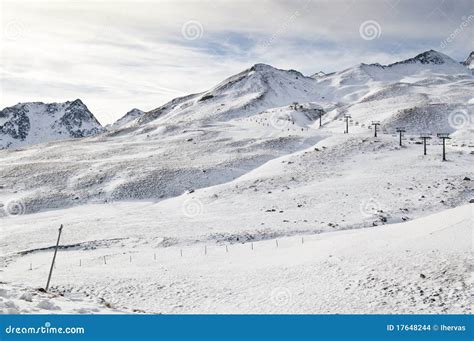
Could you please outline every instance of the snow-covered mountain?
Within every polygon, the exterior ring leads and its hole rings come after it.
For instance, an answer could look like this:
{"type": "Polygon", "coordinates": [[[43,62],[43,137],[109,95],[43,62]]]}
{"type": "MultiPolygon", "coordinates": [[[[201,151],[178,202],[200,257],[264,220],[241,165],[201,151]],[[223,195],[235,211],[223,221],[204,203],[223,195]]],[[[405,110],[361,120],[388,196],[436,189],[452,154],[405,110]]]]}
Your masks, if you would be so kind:
{"type": "Polygon", "coordinates": [[[393,67],[397,65],[421,64],[428,65],[455,65],[458,63],[447,55],[437,51],[433,50],[429,50],[419,54],[412,58],[407,59],[402,61],[390,64],[386,67],[393,67]]]}
{"type": "MultiPolygon", "coordinates": [[[[63,160],[65,147],[69,158],[76,161],[84,159],[87,150],[87,163],[66,163],[67,181],[57,180],[57,165],[50,169],[42,169],[44,176],[56,180],[40,191],[34,177],[22,180],[28,212],[36,212],[48,207],[62,207],[87,203],[91,201],[102,202],[143,199],[161,200],[178,196],[189,189],[203,188],[229,182],[271,161],[313,145],[318,141],[344,132],[343,115],[351,115],[351,133],[367,134],[372,121],[379,120],[383,133],[395,133],[396,127],[406,127],[407,133],[416,136],[421,132],[447,132],[455,134],[462,144],[470,145],[469,138],[473,103],[469,104],[474,87],[474,78],[464,66],[441,54],[428,51],[413,58],[387,66],[361,64],[352,68],[314,79],[292,70],[280,70],[264,64],[258,64],[225,80],[207,91],[175,99],[156,109],[143,114],[137,111],[127,116],[134,118],[121,127],[84,142],[78,141],[59,142],[29,158],[28,162],[39,163],[46,151],[49,159],[63,160]],[[319,116],[321,109],[325,111],[320,129],[319,116]]],[[[18,165],[12,152],[12,166],[3,170],[8,174],[16,174],[18,165]]],[[[3,193],[12,193],[16,190],[12,184],[6,184],[3,193]]],[[[347,150],[358,153],[360,146],[353,142],[347,150]]]]}
{"type": "Polygon", "coordinates": [[[138,121],[139,124],[145,124],[163,116],[168,120],[184,122],[193,120],[224,121],[239,117],[246,117],[257,112],[273,107],[287,105],[293,102],[308,102],[320,99],[315,89],[316,81],[294,70],[281,70],[265,64],[256,64],[250,68],[228,78],[208,91],[176,99],[156,109],[149,112],[138,121]]]}
{"type": "Polygon", "coordinates": [[[248,117],[272,108],[286,106],[294,102],[305,103],[316,103],[327,108],[355,103],[374,92],[398,83],[411,84],[414,88],[416,83],[428,81],[446,83],[454,80],[471,79],[471,72],[458,62],[446,55],[436,51],[431,50],[419,54],[415,57],[388,65],[374,64],[360,64],[342,71],[328,74],[320,73],[307,77],[294,70],[281,70],[265,64],[257,64],[250,68],[225,80],[207,91],[175,99],[145,114],[135,121],[137,126],[143,126],[159,118],[160,122],[176,123],[183,125],[198,121],[226,121],[239,117],[248,117]]]}
{"type": "Polygon", "coordinates": [[[471,70],[474,70],[474,51],[470,53],[470,54],[462,64],[466,66],[471,70]]]}
{"type": "MultiPolygon", "coordinates": [[[[122,308],[137,308],[150,313],[163,312],[284,312],[387,312],[395,306],[399,312],[430,312],[469,313],[469,255],[471,235],[468,203],[472,201],[472,137],[474,77],[467,67],[433,50],[391,65],[361,64],[345,70],[312,78],[259,63],[204,92],[178,98],[152,111],[127,115],[115,130],[85,139],[72,139],[18,149],[0,149],[0,226],[0,265],[4,281],[20,286],[7,285],[4,296],[13,297],[23,286],[35,286],[49,268],[51,246],[56,239],[55,225],[64,224],[65,232],[54,288],[58,293],[98,297],[122,308]],[[291,289],[292,304],[274,310],[269,305],[273,285],[291,289]],[[442,144],[435,134],[441,132],[453,133],[446,146],[448,163],[441,160],[442,144]],[[434,133],[425,156],[419,137],[420,132],[434,133]],[[407,128],[400,147],[396,127],[407,128]],[[374,137],[373,121],[380,121],[378,137],[374,137]],[[160,290],[156,290],[155,273],[159,274],[160,290]],[[308,292],[307,283],[317,284],[308,292]]],[[[9,302],[3,309],[30,309],[41,297],[33,297],[32,303],[9,302]]],[[[88,311],[91,303],[84,299],[78,304],[88,311]]],[[[57,299],[67,312],[71,303],[57,299]]]]}
{"type": "Polygon", "coordinates": [[[325,72],[321,71],[318,72],[310,76],[312,78],[318,78],[323,77],[328,75],[325,72]]]}
{"type": "MultiPolygon", "coordinates": [[[[385,97],[397,96],[402,92],[415,91],[420,82],[439,82],[443,83],[464,79],[472,74],[469,68],[472,63],[472,55],[463,63],[456,62],[448,56],[433,50],[429,50],[409,59],[387,65],[373,64],[360,64],[342,71],[326,74],[320,72],[309,78],[294,70],[281,70],[265,64],[256,64],[250,68],[230,77],[207,91],[175,99],[149,112],[133,109],[113,124],[108,126],[108,130],[145,127],[143,131],[151,132],[158,118],[160,123],[177,124],[182,127],[197,125],[207,122],[227,121],[251,116],[263,112],[272,114],[272,109],[287,106],[295,102],[321,106],[329,111],[339,108],[334,118],[341,113],[341,108],[367,99],[383,92],[385,97]]],[[[89,136],[104,131],[92,114],[80,100],[61,104],[23,103],[0,111],[0,148],[13,147],[70,138],[89,136]]]]}
{"type": "Polygon", "coordinates": [[[432,50],[430,50],[419,54],[414,57],[387,65],[376,64],[366,64],[362,63],[348,69],[321,77],[315,77],[321,81],[328,80],[332,80],[334,85],[366,85],[370,82],[382,82],[386,83],[399,81],[410,82],[417,79],[422,78],[432,77],[436,75],[449,76],[465,76],[471,73],[462,65],[445,54],[432,50]]]}
{"type": "MultiPolygon", "coordinates": [[[[293,70],[281,70],[261,63],[228,78],[207,91],[175,99],[156,109],[145,113],[137,109],[132,110],[111,127],[111,131],[96,138],[88,139],[86,143],[97,145],[96,149],[89,150],[87,158],[97,165],[84,171],[79,163],[74,170],[68,165],[69,181],[61,183],[57,180],[51,193],[43,190],[31,195],[35,203],[28,206],[29,211],[41,210],[46,204],[61,207],[91,200],[160,199],[176,196],[191,188],[207,187],[232,180],[273,159],[312,145],[322,138],[342,132],[343,115],[351,115],[351,130],[365,134],[373,119],[380,121],[382,130],[393,133],[397,127],[406,127],[407,133],[416,134],[423,132],[450,132],[469,141],[473,111],[472,94],[474,87],[474,78],[465,66],[436,51],[427,51],[407,60],[384,66],[376,64],[360,64],[348,69],[313,79],[293,70]],[[324,110],[325,114],[319,128],[319,114],[324,110]]],[[[13,111],[20,120],[18,126],[29,134],[20,135],[14,142],[32,143],[55,139],[86,136],[104,131],[80,101],[62,104],[25,104],[5,109],[6,113],[13,111]],[[76,121],[82,130],[67,129],[60,123],[70,116],[71,106],[81,112],[76,121]],[[31,118],[44,116],[49,120],[34,120],[35,125],[44,124],[34,134],[27,128],[31,118]],[[94,123],[88,130],[84,122],[94,123]]],[[[69,143],[61,142],[48,158],[62,159],[62,145],[66,148],[69,143]]],[[[25,189],[34,190],[38,185],[33,178],[24,181],[25,189]]],[[[68,152],[73,159],[82,161],[84,152],[80,150],[68,152]]],[[[51,169],[47,171],[52,178],[58,169],[51,169]]],[[[73,141],[74,146],[78,146],[79,141],[73,141]]]]}
{"type": "Polygon", "coordinates": [[[112,130],[125,127],[135,120],[144,115],[146,113],[145,112],[139,109],[135,108],[128,112],[123,116],[112,124],[108,125],[106,128],[110,130],[112,130]]]}
{"type": "Polygon", "coordinates": [[[74,138],[79,138],[94,135],[104,131],[104,129],[82,101],[78,99],[71,102],[46,104],[40,102],[24,103],[20,103],[14,106],[3,109],[0,113],[0,148],[16,147],[21,146],[46,142],[74,138]]]}

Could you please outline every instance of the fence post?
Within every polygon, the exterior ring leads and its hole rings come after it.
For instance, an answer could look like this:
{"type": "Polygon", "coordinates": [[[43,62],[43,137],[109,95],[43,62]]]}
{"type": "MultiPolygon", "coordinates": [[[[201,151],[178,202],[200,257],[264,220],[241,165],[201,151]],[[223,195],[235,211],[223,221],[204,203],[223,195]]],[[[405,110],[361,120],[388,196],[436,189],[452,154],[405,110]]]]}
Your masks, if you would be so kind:
{"type": "Polygon", "coordinates": [[[52,274],[54,266],[58,248],[60,240],[61,234],[63,227],[63,226],[61,223],[59,230],[58,237],[57,241],[53,258],[49,274],[47,282],[45,289],[46,293],[48,291],[52,274]]]}

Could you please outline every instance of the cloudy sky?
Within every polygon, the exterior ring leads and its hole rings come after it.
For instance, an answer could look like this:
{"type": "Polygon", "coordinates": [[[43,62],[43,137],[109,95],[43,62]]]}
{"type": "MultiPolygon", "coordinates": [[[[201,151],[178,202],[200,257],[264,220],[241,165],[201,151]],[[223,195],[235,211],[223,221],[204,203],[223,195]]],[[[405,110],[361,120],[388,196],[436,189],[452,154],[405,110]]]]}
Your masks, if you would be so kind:
{"type": "Polygon", "coordinates": [[[102,123],[110,123],[135,107],[144,110],[150,110],[175,97],[206,90],[227,77],[260,62],[267,63],[279,68],[298,70],[309,75],[321,70],[327,72],[343,69],[361,62],[388,63],[410,57],[429,49],[435,49],[463,61],[474,47],[474,0],[323,0],[279,1],[275,0],[151,1],[121,1],[21,0],[9,1],[1,0],[0,108],[28,101],[57,102],[81,98],[102,123]]]}

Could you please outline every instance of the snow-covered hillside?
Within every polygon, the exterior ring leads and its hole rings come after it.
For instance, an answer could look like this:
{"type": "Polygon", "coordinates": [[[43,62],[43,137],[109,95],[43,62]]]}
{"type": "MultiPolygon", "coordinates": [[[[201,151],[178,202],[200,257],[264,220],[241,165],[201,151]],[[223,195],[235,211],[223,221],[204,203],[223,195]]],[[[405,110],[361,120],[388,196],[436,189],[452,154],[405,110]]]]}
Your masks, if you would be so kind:
{"type": "Polygon", "coordinates": [[[135,108],[128,112],[123,116],[112,124],[111,124],[105,127],[109,130],[113,130],[126,127],[145,114],[145,112],[139,109],[135,108]]]}
{"type": "Polygon", "coordinates": [[[387,312],[395,305],[400,312],[428,312],[432,308],[440,312],[466,312],[466,263],[467,223],[460,221],[459,229],[448,224],[429,225],[438,218],[469,212],[473,196],[472,182],[474,78],[468,67],[436,51],[429,51],[392,65],[361,64],[335,73],[306,77],[296,71],[278,69],[259,63],[204,92],[179,98],[148,112],[132,111],[103,134],[82,139],[74,139],[0,151],[0,268],[10,288],[34,287],[48,261],[57,226],[65,224],[64,250],[69,256],[57,276],[54,291],[79,293],[102,298],[120,308],[135,308],[150,312],[356,312],[387,312]],[[203,248],[211,260],[213,250],[237,249],[246,251],[266,245],[276,245],[276,239],[291,246],[275,259],[269,250],[259,263],[247,258],[219,258],[193,272],[189,269],[203,248]],[[268,298],[252,297],[258,306],[246,305],[237,292],[267,292],[283,271],[282,287],[297,287],[295,304],[278,309],[267,306],[268,298]],[[392,283],[385,268],[393,255],[394,263],[412,267],[407,278],[401,271],[392,283]],[[372,309],[367,308],[369,301],[340,299],[349,292],[378,301],[372,309]],[[442,145],[435,133],[450,133],[452,138],[446,142],[447,162],[442,162],[442,145]],[[300,252],[301,240],[328,240],[317,245],[300,252]],[[433,133],[424,156],[419,133],[433,133]],[[416,280],[421,274],[434,280],[424,290],[416,280]],[[350,246],[333,253],[331,239],[350,246]],[[419,244],[417,266],[410,263],[414,245],[419,244]],[[439,246],[447,234],[453,237],[453,247],[439,246]],[[84,283],[77,280],[86,270],[92,282],[84,283]],[[13,269],[27,269],[32,263],[31,278],[13,269]],[[366,246],[367,254],[350,241],[351,237],[366,246]],[[396,128],[406,128],[401,147],[396,128]],[[105,263],[119,265],[123,271],[109,271],[105,263]],[[384,242],[373,247],[369,244],[377,234],[384,242]],[[451,294],[438,292],[452,285],[459,289],[451,294]],[[411,231],[420,231],[419,239],[409,241],[411,231]],[[374,134],[373,120],[379,122],[377,138],[374,134]],[[210,269],[225,269],[213,278],[210,269]],[[316,283],[313,289],[296,283],[316,283]],[[202,276],[213,280],[197,285],[202,276]],[[228,311],[215,302],[227,302],[228,311]],[[309,306],[315,300],[322,302],[319,307],[309,306]],[[244,289],[243,282],[252,283],[252,288],[244,289]],[[371,290],[393,292],[377,295],[371,290]],[[123,268],[122,257],[131,264],[123,268]],[[354,276],[360,270],[365,278],[354,276]],[[367,231],[347,232],[362,228],[367,231]]]}
{"type": "Polygon", "coordinates": [[[166,122],[178,122],[182,124],[192,121],[198,120],[207,122],[226,121],[236,118],[249,116],[265,109],[290,104],[294,102],[308,102],[321,99],[315,88],[316,82],[311,78],[305,76],[295,70],[280,70],[265,64],[257,64],[238,74],[228,78],[213,88],[205,92],[176,99],[156,109],[149,112],[139,120],[139,124],[145,124],[158,118],[166,122]]]}
{"type": "MultiPolygon", "coordinates": [[[[99,219],[122,212],[132,213],[138,208],[143,214],[145,206],[129,205],[119,206],[107,216],[102,210],[91,207],[34,215],[35,227],[28,223],[26,216],[10,223],[8,231],[22,244],[15,247],[2,247],[2,253],[8,256],[8,266],[0,271],[4,283],[0,283],[0,312],[13,313],[111,313],[115,312],[168,313],[331,313],[428,313],[472,313],[470,289],[472,282],[470,255],[472,248],[472,205],[465,205],[405,223],[355,230],[277,238],[243,243],[199,244],[188,246],[170,244],[171,240],[154,240],[164,224],[178,231],[183,229],[178,220],[169,220],[156,225],[156,220],[149,219],[121,222],[105,229],[101,225],[94,226],[81,220],[83,214],[95,209],[99,219]],[[44,284],[48,272],[56,230],[50,224],[64,218],[70,220],[64,231],[63,248],[58,252],[57,265],[53,276],[51,294],[42,294],[33,289],[44,284]]],[[[233,211],[222,211],[219,219],[224,222],[233,211]]]]}
{"type": "MultiPolygon", "coordinates": [[[[272,160],[312,146],[319,141],[344,131],[343,115],[351,115],[350,130],[362,136],[373,134],[370,125],[373,120],[381,121],[380,129],[387,134],[394,134],[397,127],[404,127],[413,139],[421,132],[450,132],[457,138],[455,144],[471,146],[474,103],[470,102],[474,86],[474,79],[464,66],[441,54],[429,51],[407,61],[388,66],[359,66],[315,80],[304,76],[295,71],[284,71],[260,64],[228,79],[206,92],[177,99],[145,114],[132,110],[133,120],[106,134],[84,140],[53,143],[48,146],[38,145],[21,152],[2,151],[4,162],[0,167],[3,183],[0,189],[0,201],[22,200],[25,213],[88,203],[138,199],[159,200],[178,196],[187,191],[228,182],[272,160]],[[375,68],[382,74],[394,74],[391,68],[402,69],[409,71],[396,73],[396,81],[389,81],[395,76],[374,78],[361,70],[375,68]],[[326,112],[319,127],[318,112],[322,107],[326,112]],[[441,73],[455,70],[461,74],[441,73]],[[17,186],[19,178],[23,186],[17,186]]],[[[357,143],[350,149],[359,150],[357,143]]]]}
{"type": "Polygon", "coordinates": [[[71,102],[46,104],[41,102],[25,103],[20,103],[14,106],[3,109],[0,113],[0,148],[5,148],[22,146],[60,140],[85,137],[97,134],[104,130],[94,116],[82,102],[80,99],[71,102]]]}
{"type": "Polygon", "coordinates": [[[159,118],[161,122],[177,122],[181,124],[191,121],[209,119],[215,121],[229,120],[236,117],[249,116],[270,108],[288,105],[294,102],[315,102],[329,108],[342,103],[353,103],[359,100],[371,92],[395,83],[414,83],[428,79],[434,79],[446,83],[460,79],[472,79],[470,71],[464,66],[442,53],[430,50],[407,60],[384,66],[379,64],[361,64],[343,71],[329,74],[319,73],[312,77],[306,77],[294,70],[280,70],[264,64],[257,64],[249,69],[227,79],[208,91],[198,94],[176,99],[144,115],[137,123],[142,125],[159,118]]]}

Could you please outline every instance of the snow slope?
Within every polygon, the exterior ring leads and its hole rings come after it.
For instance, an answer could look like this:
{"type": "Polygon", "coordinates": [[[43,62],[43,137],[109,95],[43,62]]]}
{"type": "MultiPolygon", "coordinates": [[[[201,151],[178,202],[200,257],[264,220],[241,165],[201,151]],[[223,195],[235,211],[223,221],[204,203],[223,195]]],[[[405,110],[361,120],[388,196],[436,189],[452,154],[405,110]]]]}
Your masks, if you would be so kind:
{"type": "Polygon", "coordinates": [[[116,309],[104,300],[96,297],[90,297],[79,292],[62,292],[58,291],[46,293],[39,289],[31,288],[16,284],[12,285],[4,282],[0,282],[0,314],[97,314],[127,313],[127,311],[116,309]]]}
{"type": "MultiPolygon", "coordinates": [[[[76,308],[87,306],[86,296],[91,301],[105,302],[119,310],[152,313],[434,313],[472,313],[469,289],[472,285],[472,265],[469,258],[472,248],[472,205],[467,204],[406,223],[314,235],[304,235],[240,244],[205,245],[160,247],[137,237],[137,233],[150,233],[149,229],[143,225],[137,230],[128,229],[128,234],[120,233],[122,240],[80,245],[62,250],[58,254],[58,264],[53,276],[52,295],[48,300],[55,306],[65,305],[61,296],[78,298],[75,310],[52,310],[48,312],[95,312],[91,309],[80,310],[76,308]]],[[[1,292],[6,293],[0,302],[0,306],[19,305],[17,296],[30,291],[18,289],[12,300],[9,288],[19,285],[36,286],[45,280],[52,253],[51,249],[34,249],[46,245],[35,240],[28,234],[32,227],[21,228],[25,221],[10,225],[17,237],[31,242],[27,253],[11,253],[8,266],[2,270],[2,278],[8,284],[0,284],[1,292]]],[[[65,244],[77,237],[71,228],[82,223],[79,209],[72,209],[63,215],[75,221],[64,228],[65,244]]],[[[45,219],[45,214],[40,214],[35,230],[40,231],[50,239],[46,246],[51,246],[56,232],[45,219]]],[[[135,209],[134,205],[121,207],[130,212],[135,209]]],[[[23,312],[38,312],[31,308],[24,308],[23,312]]],[[[52,211],[50,222],[57,219],[52,211]]],[[[32,297],[35,304],[42,298],[32,297]]]]}
{"type": "Polygon", "coordinates": [[[225,80],[213,88],[205,92],[176,99],[144,115],[138,123],[142,125],[160,118],[159,122],[174,122],[184,125],[197,120],[207,122],[226,121],[239,117],[246,117],[268,108],[288,105],[294,102],[308,102],[320,99],[315,87],[316,83],[313,79],[293,70],[281,70],[265,64],[256,64],[250,68],[225,80]]]}
{"type": "Polygon", "coordinates": [[[81,101],[78,99],[71,102],[46,104],[38,102],[30,103],[20,103],[14,106],[3,109],[0,113],[0,148],[5,148],[22,146],[59,140],[84,137],[94,135],[104,131],[100,124],[93,115],[81,101]]]}
{"type": "Polygon", "coordinates": [[[119,128],[123,128],[131,124],[145,114],[145,112],[139,109],[135,108],[128,112],[122,117],[112,124],[111,124],[105,127],[109,130],[114,130],[119,128]]]}
{"type": "MultiPolygon", "coordinates": [[[[472,174],[473,141],[472,136],[474,78],[466,67],[441,54],[430,51],[394,65],[363,65],[313,79],[294,71],[283,71],[261,63],[228,79],[208,91],[179,98],[98,136],[39,144],[20,150],[0,149],[0,270],[9,283],[7,290],[39,287],[58,225],[66,225],[62,251],[69,256],[58,262],[54,292],[75,292],[104,299],[119,309],[140,309],[147,312],[357,312],[386,312],[398,305],[400,311],[466,312],[466,255],[442,247],[422,221],[437,213],[451,215],[447,210],[464,214],[473,197],[472,174]],[[380,238],[387,241],[389,237],[411,246],[404,226],[425,232],[418,251],[411,248],[420,263],[410,263],[410,256],[394,246],[384,244],[370,254],[347,240],[358,234],[371,241],[378,231],[404,230],[402,235],[388,233],[380,238]],[[298,260],[310,255],[300,254],[301,236],[306,247],[310,240],[329,240],[339,234],[347,256],[340,269],[316,252],[307,265],[298,260]],[[272,291],[278,282],[297,288],[295,304],[281,309],[268,304],[268,297],[255,296],[272,291]],[[408,280],[400,269],[392,291],[400,292],[384,306],[385,295],[379,293],[389,282],[389,256],[412,271],[408,280]],[[447,141],[447,162],[441,161],[442,143],[436,136],[427,143],[428,155],[424,156],[419,133],[451,132],[452,139],[447,141]],[[289,248],[275,259],[273,246],[260,264],[246,256],[253,242],[255,255],[262,245],[276,246],[276,237],[282,249],[287,240],[289,248]],[[416,297],[418,270],[426,277],[447,270],[416,297]],[[458,290],[433,304],[424,294],[459,286],[458,290]],[[225,260],[225,245],[245,253],[238,257],[225,260]],[[211,265],[197,263],[206,246],[211,265]],[[400,148],[396,127],[407,128],[400,148]],[[344,300],[347,285],[355,288],[350,300],[344,300]],[[378,137],[374,137],[373,121],[381,121],[378,137]],[[350,115],[349,134],[345,134],[344,115],[350,115]],[[368,294],[359,301],[353,299],[360,290],[368,294]],[[88,270],[87,283],[77,278],[88,270]],[[313,285],[297,286],[307,278],[313,285]],[[359,271],[369,279],[356,277],[359,271]],[[318,121],[323,109],[322,127],[318,121]],[[315,308],[314,299],[323,303],[315,308]],[[392,251],[384,256],[381,249],[392,251]],[[439,256],[434,263],[431,254],[439,256]]],[[[466,250],[466,223],[458,230],[443,224],[461,250],[466,250]]]]}
{"type": "MultiPolygon", "coordinates": [[[[464,145],[466,153],[472,143],[473,104],[469,102],[474,86],[474,78],[469,74],[454,75],[441,73],[446,65],[434,63],[439,59],[420,59],[398,64],[397,68],[406,66],[416,67],[417,73],[413,73],[410,81],[367,81],[365,72],[358,81],[353,72],[345,71],[317,80],[305,77],[294,71],[284,71],[260,64],[226,80],[208,92],[177,99],[103,135],[78,141],[66,141],[35,146],[23,151],[0,151],[0,155],[6,162],[0,165],[0,200],[7,204],[11,201],[21,201],[23,213],[95,202],[144,199],[157,201],[178,196],[186,191],[229,182],[271,160],[306,148],[329,136],[342,133],[344,128],[343,115],[351,115],[350,131],[370,136],[373,130],[368,129],[373,120],[381,121],[381,130],[392,135],[400,125],[415,139],[420,132],[450,132],[456,137],[455,144],[464,145]],[[317,113],[322,108],[327,111],[320,129],[317,113]],[[439,67],[439,73],[427,73],[439,67]]],[[[382,72],[391,73],[382,67],[377,67],[382,72]]],[[[440,59],[452,67],[450,60],[440,59]]],[[[464,68],[459,62],[456,67],[464,68]]],[[[357,145],[350,147],[357,151],[357,145]]],[[[434,58],[431,52],[426,54],[434,58]]]]}

